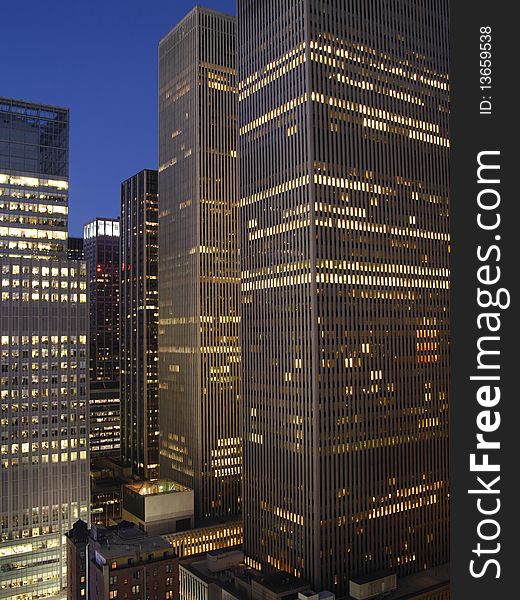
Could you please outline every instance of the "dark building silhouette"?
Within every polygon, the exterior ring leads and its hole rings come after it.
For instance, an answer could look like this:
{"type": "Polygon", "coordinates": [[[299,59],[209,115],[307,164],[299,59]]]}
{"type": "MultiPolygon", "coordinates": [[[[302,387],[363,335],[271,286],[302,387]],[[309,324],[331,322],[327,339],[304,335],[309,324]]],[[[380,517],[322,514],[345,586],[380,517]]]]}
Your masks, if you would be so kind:
{"type": "Polygon", "coordinates": [[[84,247],[83,238],[69,236],[67,242],[67,255],[69,259],[76,260],[84,260],[84,247]]]}
{"type": "Polygon", "coordinates": [[[158,369],[158,211],[157,170],[144,170],[123,182],[121,186],[121,277],[120,300],[121,328],[121,399],[122,413],[121,450],[122,460],[130,465],[134,474],[145,479],[157,479],[159,475],[158,369]]]}
{"type": "Polygon", "coordinates": [[[122,516],[122,487],[132,481],[132,476],[131,467],[120,460],[115,458],[98,455],[91,461],[90,475],[91,487],[91,524],[107,526],[111,523],[118,522],[122,516]]]}
{"type": "Polygon", "coordinates": [[[119,219],[96,218],[84,226],[84,251],[88,272],[90,325],[89,348],[90,398],[90,442],[91,460],[100,455],[118,457],[120,450],[119,345],[120,328],[119,309],[119,283],[120,277],[119,254],[119,219]]]}
{"type": "Polygon", "coordinates": [[[68,600],[83,600],[87,597],[87,576],[89,531],[87,523],[82,520],[78,520],[73,526],[70,531],[66,533],[67,555],[67,570],[68,574],[67,591],[67,596],[68,600]]]}

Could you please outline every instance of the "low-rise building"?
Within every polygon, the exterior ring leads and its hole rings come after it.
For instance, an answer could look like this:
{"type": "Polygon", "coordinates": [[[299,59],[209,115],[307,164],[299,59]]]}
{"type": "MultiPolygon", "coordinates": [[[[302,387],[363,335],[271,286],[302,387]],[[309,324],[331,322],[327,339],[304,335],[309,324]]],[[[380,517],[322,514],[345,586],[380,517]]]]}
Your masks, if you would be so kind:
{"type": "Polygon", "coordinates": [[[265,575],[243,563],[244,557],[243,550],[231,550],[208,553],[204,558],[183,561],[179,567],[179,588],[180,600],[334,600],[334,595],[329,592],[315,592],[311,590],[309,583],[285,573],[277,573],[265,575]]]}
{"type": "Polygon", "coordinates": [[[169,542],[176,553],[182,559],[214,551],[235,548],[241,546],[243,542],[243,524],[241,520],[235,520],[231,521],[220,521],[206,525],[202,527],[181,532],[166,534],[162,536],[169,542]]]}
{"type": "Polygon", "coordinates": [[[404,577],[399,577],[391,573],[381,573],[352,578],[349,583],[349,600],[368,600],[380,598],[384,595],[385,600],[450,600],[450,586],[449,569],[446,564],[435,568],[423,571],[404,577]]]}
{"type": "Polygon", "coordinates": [[[162,480],[140,482],[123,486],[123,497],[122,518],[134,523],[148,533],[160,534],[171,533],[188,530],[194,526],[194,490],[170,480],[160,479],[162,480]]]}
{"type": "Polygon", "coordinates": [[[94,525],[87,534],[85,524],[77,523],[67,535],[68,545],[68,569],[72,575],[68,590],[68,600],[79,600],[86,598],[90,600],[104,600],[121,599],[136,600],[144,598],[151,600],[173,599],[178,597],[178,559],[170,545],[160,536],[146,533],[131,523],[123,521],[117,525],[105,528],[94,525]],[[82,579],[85,572],[86,581],[82,579]]]}
{"type": "Polygon", "coordinates": [[[179,567],[179,588],[180,600],[248,600],[247,591],[234,585],[235,577],[240,569],[244,556],[242,551],[236,550],[209,553],[197,560],[183,562],[179,567]]]}
{"type": "Polygon", "coordinates": [[[86,598],[87,584],[87,553],[89,537],[89,532],[87,523],[82,520],[78,520],[74,524],[72,529],[66,534],[67,542],[67,600],[83,600],[86,598]]]}
{"type": "Polygon", "coordinates": [[[317,594],[311,591],[310,585],[303,580],[295,577],[285,572],[277,572],[258,578],[252,578],[251,583],[251,596],[252,600],[300,600],[299,594],[305,592],[311,592],[311,596],[317,594]]]}
{"type": "Polygon", "coordinates": [[[203,527],[194,528],[194,491],[187,487],[166,478],[154,481],[131,482],[122,487],[122,506],[121,515],[122,519],[133,522],[146,532],[162,535],[181,559],[188,558],[217,550],[236,548],[243,544],[243,524],[241,520],[220,519],[204,523],[203,527]]]}

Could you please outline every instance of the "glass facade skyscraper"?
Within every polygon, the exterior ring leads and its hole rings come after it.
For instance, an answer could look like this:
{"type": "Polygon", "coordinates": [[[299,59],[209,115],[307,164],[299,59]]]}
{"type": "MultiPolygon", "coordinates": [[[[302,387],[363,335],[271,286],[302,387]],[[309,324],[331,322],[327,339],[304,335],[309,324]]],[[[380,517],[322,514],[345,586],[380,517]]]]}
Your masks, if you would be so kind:
{"type": "Polygon", "coordinates": [[[87,266],[89,305],[89,339],[90,417],[90,445],[91,461],[100,455],[119,457],[120,451],[120,393],[119,370],[120,328],[119,305],[120,262],[119,257],[120,229],[118,219],[96,218],[84,226],[84,253],[87,266]]]}
{"type": "Polygon", "coordinates": [[[66,574],[64,535],[78,518],[89,519],[89,495],[86,265],[84,261],[67,259],[68,168],[69,111],[65,109],[0,97],[0,268],[1,272],[0,339],[1,362],[0,373],[0,599],[60,598],[65,596],[66,574]]]}
{"type": "Polygon", "coordinates": [[[448,561],[449,250],[448,161],[449,148],[448,3],[425,0],[297,0],[293,2],[238,0],[238,50],[242,327],[242,380],[244,424],[244,548],[247,562],[265,571],[280,569],[308,580],[314,587],[345,595],[349,578],[388,568],[407,574],[448,561]]]}
{"type": "Polygon", "coordinates": [[[196,518],[200,520],[236,514],[240,509],[241,483],[241,446],[239,416],[239,267],[237,221],[235,21],[233,17],[197,7],[186,16],[159,44],[159,354],[160,460],[161,476],[171,478],[194,489],[196,518]]]}
{"type": "Polygon", "coordinates": [[[121,453],[123,461],[131,466],[134,474],[147,479],[157,479],[159,475],[158,361],[158,211],[157,170],[144,170],[121,183],[121,285],[120,289],[121,341],[121,453]]]}

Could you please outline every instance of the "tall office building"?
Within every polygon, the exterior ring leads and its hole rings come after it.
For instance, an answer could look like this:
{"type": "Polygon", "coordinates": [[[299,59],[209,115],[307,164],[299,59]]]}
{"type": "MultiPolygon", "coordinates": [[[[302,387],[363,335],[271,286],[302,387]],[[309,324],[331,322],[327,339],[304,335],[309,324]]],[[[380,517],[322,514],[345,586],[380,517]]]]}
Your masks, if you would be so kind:
{"type": "Polygon", "coordinates": [[[157,479],[159,475],[158,361],[158,211],[157,170],[144,170],[123,182],[121,186],[121,273],[120,304],[121,326],[121,406],[122,410],[121,453],[123,461],[131,466],[134,474],[147,479],[157,479]]]}
{"type": "Polygon", "coordinates": [[[0,262],[1,278],[0,327],[1,360],[0,383],[0,599],[62,597],[66,583],[66,569],[64,535],[78,518],[88,520],[89,504],[87,338],[86,267],[84,262],[67,259],[68,166],[69,112],[64,109],[0,97],[0,262]]]}
{"type": "Polygon", "coordinates": [[[161,41],[159,49],[159,316],[159,356],[160,454],[161,476],[171,478],[194,489],[197,520],[239,513],[241,489],[241,447],[239,417],[239,269],[237,223],[235,19],[197,6],[161,41]]]}
{"type": "Polygon", "coordinates": [[[309,580],[315,588],[345,594],[348,578],[389,567],[405,574],[448,561],[449,235],[448,194],[448,1],[421,0],[364,1],[360,0],[300,0],[293,2],[238,0],[239,158],[241,243],[244,447],[244,545],[248,562],[265,570],[281,569],[309,580]]]}
{"type": "Polygon", "coordinates": [[[120,277],[119,254],[120,230],[118,219],[97,218],[84,225],[84,252],[87,265],[89,304],[89,333],[90,423],[90,449],[91,461],[100,455],[118,457],[120,452],[119,337],[120,333],[119,318],[119,287],[120,277]]]}

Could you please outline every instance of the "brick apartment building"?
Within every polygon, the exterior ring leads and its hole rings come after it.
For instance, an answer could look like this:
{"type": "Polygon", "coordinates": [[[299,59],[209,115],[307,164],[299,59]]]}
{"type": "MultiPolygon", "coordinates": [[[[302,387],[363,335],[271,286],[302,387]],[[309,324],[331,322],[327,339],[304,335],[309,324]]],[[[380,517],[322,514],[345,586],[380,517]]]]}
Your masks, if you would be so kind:
{"type": "Polygon", "coordinates": [[[124,521],[117,525],[106,528],[94,526],[88,531],[85,523],[78,521],[67,535],[67,551],[69,576],[68,591],[68,600],[81,600],[87,598],[91,600],[141,600],[145,598],[153,600],[178,598],[178,558],[170,545],[162,537],[148,534],[132,524],[124,521]]]}

